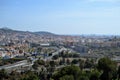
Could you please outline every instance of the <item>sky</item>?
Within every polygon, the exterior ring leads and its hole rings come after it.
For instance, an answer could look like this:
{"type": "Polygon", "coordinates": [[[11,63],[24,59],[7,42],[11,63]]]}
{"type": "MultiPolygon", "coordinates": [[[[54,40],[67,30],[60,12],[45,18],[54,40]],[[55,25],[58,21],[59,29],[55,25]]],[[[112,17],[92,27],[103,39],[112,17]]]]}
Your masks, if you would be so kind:
{"type": "Polygon", "coordinates": [[[116,35],[120,35],[120,0],[0,0],[0,28],[5,27],[16,30],[29,31],[35,32],[36,31],[46,31],[58,34],[89,34],[116,35]]]}

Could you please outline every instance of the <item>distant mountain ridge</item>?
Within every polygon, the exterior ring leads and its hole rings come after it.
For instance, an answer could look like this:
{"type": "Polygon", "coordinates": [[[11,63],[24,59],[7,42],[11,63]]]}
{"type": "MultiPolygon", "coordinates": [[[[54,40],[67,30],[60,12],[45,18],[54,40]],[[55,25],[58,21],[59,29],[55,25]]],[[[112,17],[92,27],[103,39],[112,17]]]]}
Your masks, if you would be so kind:
{"type": "Polygon", "coordinates": [[[6,41],[6,42],[10,40],[22,40],[20,41],[25,40],[27,40],[31,42],[36,42],[40,40],[44,37],[47,38],[45,37],[49,38],[57,36],[56,35],[56,34],[48,32],[42,31],[36,32],[22,31],[14,30],[7,28],[0,28],[0,41],[6,41]]]}
{"type": "Polygon", "coordinates": [[[49,32],[44,31],[41,31],[37,32],[32,32],[39,35],[46,35],[51,36],[51,35],[55,36],[56,34],[49,32]]]}
{"type": "Polygon", "coordinates": [[[55,34],[50,32],[44,31],[31,32],[29,31],[22,31],[14,30],[4,27],[6,28],[0,28],[0,32],[17,32],[21,33],[19,32],[25,33],[29,33],[42,35],[57,35],[55,34]]]}

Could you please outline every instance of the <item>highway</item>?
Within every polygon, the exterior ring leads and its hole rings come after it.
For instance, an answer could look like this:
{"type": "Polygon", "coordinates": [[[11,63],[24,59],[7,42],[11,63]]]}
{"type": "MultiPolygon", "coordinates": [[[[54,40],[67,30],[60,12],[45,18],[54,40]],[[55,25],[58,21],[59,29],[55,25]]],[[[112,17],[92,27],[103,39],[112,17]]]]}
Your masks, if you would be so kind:
{"type": "MultiPolygon", "coordinates": [[[[31,62],[33,63],[28,63],[28,61],[26,60],[20,61],[13,64],[3,65],[5,66],[0,66],[0,70],[3,69],[10,69],[19,67],[32,66],[36,60],[37,60],[39,59],[35,59],[31,62]]],[[[43,60],[52,60],[52,57],[55,55],[60,54],[58,53],[64,50],[68,50],[65,48],[61,48],[61,49],[51,54],[53,55],[49,57],[47,57],[43,60]]]]}
{"type": "Polygon", "coordinates": [[[28,65],[28,64],[27,60],[22,60],[24,61],[15,62],[17,63],[7,65],[1,66],[0,65],[0,70],[3,69],[8,69],[18,67],[26,65],[28,65]]]}
{"type": "Polygon", "coordinates": [[[65,48],[61,48],[61,49],[53,53],[52,52],[52,56],[47,57],[43,60],[52,60],[52,58],[53,56],[58,54],[64,50],[68,50],[65,48]]]}

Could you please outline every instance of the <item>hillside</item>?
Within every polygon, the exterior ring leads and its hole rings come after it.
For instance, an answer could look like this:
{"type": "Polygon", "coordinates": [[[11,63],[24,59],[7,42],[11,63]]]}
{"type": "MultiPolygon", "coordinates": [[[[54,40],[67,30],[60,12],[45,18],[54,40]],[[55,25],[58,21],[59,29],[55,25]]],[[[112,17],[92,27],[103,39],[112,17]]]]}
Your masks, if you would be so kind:
{"type": "Polygon", "coordinates": [[[48,32],[41,31],[37,32],[33,32],[23,31],[19,31],[6,28],[1,28],[0,31],[0,41],[4,41],[15,40],[23,40],[21,41],[26,40],[27,40],[31,42],[32,41],[33,42],[37,42],[43,38],[43,37],[47,38],[50,37],[54,37],[55,35],[55,34],[48,32]]]}

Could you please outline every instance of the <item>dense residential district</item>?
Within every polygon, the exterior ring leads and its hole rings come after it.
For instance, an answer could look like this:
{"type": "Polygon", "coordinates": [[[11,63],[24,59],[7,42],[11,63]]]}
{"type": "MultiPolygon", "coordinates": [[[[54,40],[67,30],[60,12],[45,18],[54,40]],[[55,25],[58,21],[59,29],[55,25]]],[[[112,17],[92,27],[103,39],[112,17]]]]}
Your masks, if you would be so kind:
{"type": "Polygon", "coordinates": [[[13,30],[5,28],[1,28],[0,31],[0,80],[120,80],[120,36],[115,36],[97,35],[99,36],[93,35],[59,35],[47,32],[39,32],[19,31],[13,30]]]}

